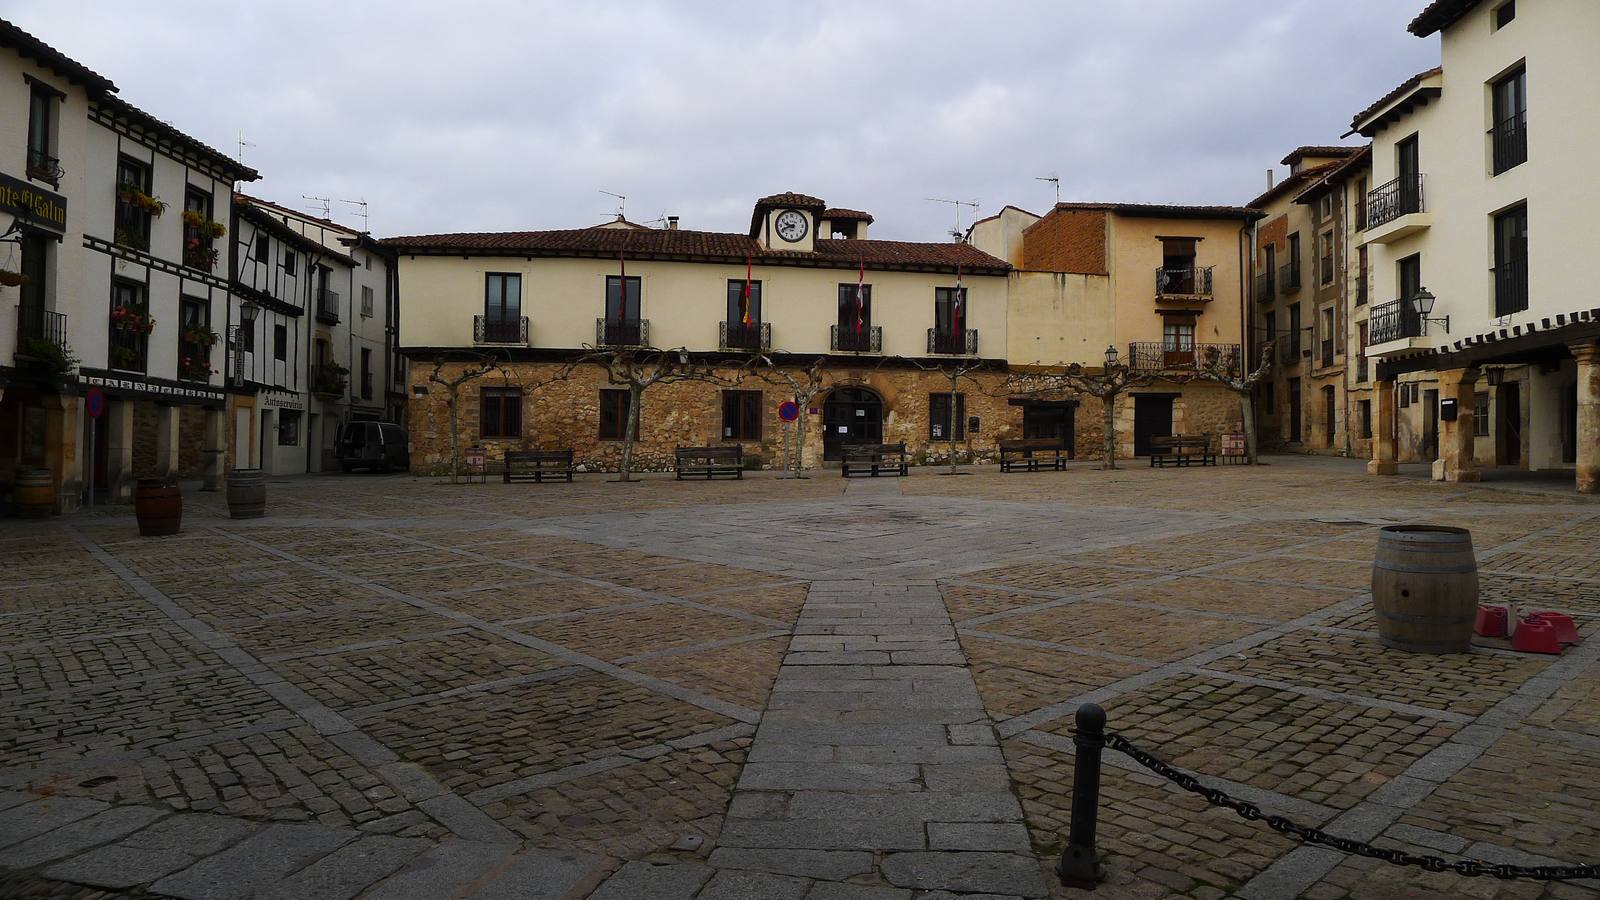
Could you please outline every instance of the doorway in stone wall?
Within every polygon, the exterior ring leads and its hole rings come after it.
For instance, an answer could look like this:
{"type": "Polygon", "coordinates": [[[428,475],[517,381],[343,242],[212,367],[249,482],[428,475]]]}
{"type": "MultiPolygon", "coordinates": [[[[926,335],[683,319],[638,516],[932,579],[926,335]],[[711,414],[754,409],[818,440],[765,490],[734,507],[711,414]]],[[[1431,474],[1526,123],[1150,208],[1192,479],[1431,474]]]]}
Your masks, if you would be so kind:
{"type": "Polygon", "coordinates": [[[824,427],[824,460],[837,461],[841,459],[844,447],[854,444],[882,443],[883,402],[880,396],[870,389],[858,387],[841,387],[831,392],[823,405],[824,427]]]}

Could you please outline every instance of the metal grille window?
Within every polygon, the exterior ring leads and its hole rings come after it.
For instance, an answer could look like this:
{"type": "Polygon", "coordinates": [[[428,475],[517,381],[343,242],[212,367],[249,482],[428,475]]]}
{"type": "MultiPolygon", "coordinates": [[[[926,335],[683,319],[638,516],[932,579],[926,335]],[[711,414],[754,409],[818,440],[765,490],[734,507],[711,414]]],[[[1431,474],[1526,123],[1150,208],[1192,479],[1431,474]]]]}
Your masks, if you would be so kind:
{"type": "Polygon", "coordinates": [[[741,440],[757,441],[761,439],[761,415],[762,393],[758,391],[743,391],[730,390],[722,392],[722,437],[726,440],[741,440]]]}
{"type": "Polygon", "coordinates": [[[137,160],[119,155],[117,176],[118,186],[117,200],[114,215],[114,239],[117,243],[137,249],[149,250],[151,214],[146,208],[153,205],[148,195],[150,178],[148,167],[137,160]]]}
{"type": "Polygon", "coordinates": [[[634,322],[640,319],[640,305],[642,286],[641,278],[637,276],[606,276],[605,316],[608,320],[634,322]]]}
{"type": "Polygon", "coordinates": [[[872,323],[872,285],[860,284],[838,284],[838,327],[840,350],[868,350],[872,323]]]}
{"type": "Polygon", "coordinates": [[[523,393],[520,389],[510,388],[484,388],[480,389],[480,438],[519,438],[521,434],[522,405],[523,393]]]}
{"type": "Polygon", "coordinates": [[[1527,309],[1529,305],[1528,272],[1527,206],[1519,206],[1494,217],[1494,242],[1495,264],[1493,272],[1495,288],[1495,312],[1497,316],[1506,316],[1527,309]]]}
{"type": "Polygon", "coordinates": [[[1323,285],[1331,284],[1334,279],[1334,235],[1332,229],[1323,232],[1320,238],[1319,266],[1319,283],[1323,285]]]}
{"type": "MultiPolygon", "coordinates": [[[[629,391],[622,389],[602,389],[599,393],[599,440],[624,440],[629,403],[629,391]]],[[[636,410],[633,418],[637,423],[638,416],[636,410]]]]}
{"type": "Polygon", "coordinates": [[[964,394],[932,393],[929,399],[929,440],[962,440],[965,436],[965,415],[964,394]]]}
{"type": "Polygon", "coordinates": [[[1493,124],[1490,130],[1492,149],[1493,172],[1497,175],[1521,164],[1527,160],[1527,93],[1525,69],[1520,68],[1492,84],[1492,110],[1493,124]]]}
{"type": "Polygon", "coordinates": [[[1485,392],[1477,392],[1474,398],[1474,406],[1473,433],[1475,437],[1486,437],[1490,436],[1489,417],[1489,394],[1485,392]]]}

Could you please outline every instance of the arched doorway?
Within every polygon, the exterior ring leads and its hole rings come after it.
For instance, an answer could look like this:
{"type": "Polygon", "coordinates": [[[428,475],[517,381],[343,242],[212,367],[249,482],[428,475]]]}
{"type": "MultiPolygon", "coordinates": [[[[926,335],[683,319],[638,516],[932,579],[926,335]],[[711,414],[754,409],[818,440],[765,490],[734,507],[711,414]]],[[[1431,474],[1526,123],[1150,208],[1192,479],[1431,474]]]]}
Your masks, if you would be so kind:
{"type": "Polygon", "coordinates": [[[841,387],[830,393],[823,406],[824,420],[824,460],[839,460],[846,444],[882,443],[883,404],[880,396],[870,389],[855,387],[841,387]]]}

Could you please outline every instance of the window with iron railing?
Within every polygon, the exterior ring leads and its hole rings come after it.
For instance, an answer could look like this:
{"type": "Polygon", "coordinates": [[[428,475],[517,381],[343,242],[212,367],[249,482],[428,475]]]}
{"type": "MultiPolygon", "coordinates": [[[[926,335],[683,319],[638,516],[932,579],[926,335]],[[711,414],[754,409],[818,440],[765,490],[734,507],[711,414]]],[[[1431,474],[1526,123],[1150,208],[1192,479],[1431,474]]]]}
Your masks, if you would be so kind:
{"type": "Polygon", "coordinates": [[[1526,116],[1527,112],[1526,70],[1520,67],[1492,84],[1492,125],[1490,132],[1493,173],[1498,175],[1525,162],[1527,158],[1526,116]]]}
{"type": "Polygon", "coordinates": [[[1369,192],[1367,203],[1368,211],[1366,227],[1373,228],[1405,215],[1424,211],[1423,175],[1419,173],[1395,179],[1369,192]]]}
{"type": "Polygon", "coordinates": [[[1493,224],[1495,264],[1493,270],[1495,293],[1495,312],[1497,316],[1507,316],[1527,309],[1529,305],[1528,274],[1527,206],[1519,206],[1496,216],[1493,224]]]}

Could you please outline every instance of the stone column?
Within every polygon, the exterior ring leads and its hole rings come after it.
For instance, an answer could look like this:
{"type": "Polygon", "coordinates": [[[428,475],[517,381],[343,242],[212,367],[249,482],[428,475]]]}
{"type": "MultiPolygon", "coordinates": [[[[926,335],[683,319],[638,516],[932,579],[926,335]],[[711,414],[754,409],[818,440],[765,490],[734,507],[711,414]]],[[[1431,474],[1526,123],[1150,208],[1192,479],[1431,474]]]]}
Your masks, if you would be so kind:
{"type": "Polygon", "coordinates": [[[1395,430],[1396,426],[1395,381],[1374,381],[1373,388],[1373,429],[1371,443],[1372,456],[1368,463],[1367,472],[1373,475],[1393,475],[1397,473],[1395,430]]]}
{"type": "Polygon", "coordinates": [[[156,406],[157,418],[157,444],[156,473],[159,478],[170,481],[176,479],[179,469],[180,419],[178,407],[167,404],[160,404],[156,406]]]}
{"type": "Polygon", "coordinates": [[[134,400],[114,400],[107,403],[105,432],[107,461],[107,495],[110,503],[130,502],[135,481],[133,473],[134,423],[134,400]]]}
{"type": "Polygon", "coordinates": [[[1581,493],[1600,493],[1600,345],[1591,342],[1570,347],[1577,364],[1576,488],[1581,493]]]}
{"type": "Polygon", "coordinates": [[[82,471],[78,438],[81,431],[78,413],[78,398],[72,394],[59,393],[44,396],[42,402],[45,411],[44,448],[45,459],[51,469],[56,493],[56,512],[70,512],[78,509],[82,486],[80,476],[82,471]]]}
{"type": "Polygon", "coordinates": [[[202,490],[209,491],[221,490],[225,481],[226,471],[227,443],[225,409],[208,409],[203,410],[204,420],[204,440],[203,455],[204,469],[202,490]]]}
{"type": "Polygon", "coordinates": [[[1475,385],[1480,371],[1474,367],[1438,371],[1440,400],[1456,399],[1457,416],[1454,422],[1440,420],[1439,457],[1442,463],[1443,480],[1449,482],[1474,482],[1479,480],[1480,474],[1475,462],[1475,441],[1473,424],[1475,408],[1475,385]]]}

